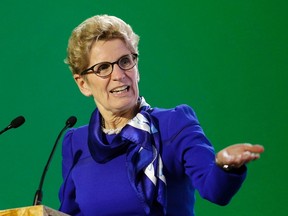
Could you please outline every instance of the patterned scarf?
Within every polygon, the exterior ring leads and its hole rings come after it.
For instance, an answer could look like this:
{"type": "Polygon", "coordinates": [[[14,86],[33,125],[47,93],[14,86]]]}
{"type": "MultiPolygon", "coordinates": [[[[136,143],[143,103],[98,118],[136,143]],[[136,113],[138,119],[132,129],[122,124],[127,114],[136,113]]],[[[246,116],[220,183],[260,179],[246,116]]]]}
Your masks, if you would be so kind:
{"type": "Polygon", "coordinates": [[[140,97],[140,112],[132,119],[128,123],[121,131],[118,135],[117,133],[111,142],[108,146],[105,140],[105,135],[101,129],[101,115],[97,108],[92,114],[89,125],[88,145],[93,159],[99,163],[104,163],[122,154],[126,153],[127,165],[127,170],[130,182],[144,206],[146,214],[149,215],[152,209],[159,209],[165,216],[166,212],[166,182],[165,177],[163,174],[163,165],[161,157],[159,153],[161,152],[161,144],[158,131],[154,122],[150,114],[152,110],[143,97],[140,97]]]}

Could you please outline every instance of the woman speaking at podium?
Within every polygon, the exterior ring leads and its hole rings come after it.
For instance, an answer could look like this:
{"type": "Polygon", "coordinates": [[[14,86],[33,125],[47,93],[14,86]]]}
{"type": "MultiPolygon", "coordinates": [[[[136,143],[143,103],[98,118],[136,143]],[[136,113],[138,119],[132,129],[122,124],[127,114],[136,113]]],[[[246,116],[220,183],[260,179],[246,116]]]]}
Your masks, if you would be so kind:
{"type": "Polygon", "coordinates": [[[212,145],[206,137],[192,108],[184,104],[168,109],[151,107],[139,93],[138,48],[139,36],[135,34],[130,26],[117,17],[105,15],[99,15],[87,19],[73,30],[68,45],[66,61],[72,71],[74,79],[83,95],[92,96],[97,107],[92,114],[89,124],[78,128],[73,128],[66,133],[63,142],[63,183],[59,192],[61,204],[60,211],[73,215],[97,216],[102,215],[181,215],[190,216],[194,215],[194,193],[197,189],[203,198],[220,205],[226,205],[240,188],[245,178],[247,168],[245,164],[252,160],[258,159],[260,154],[264,151],[263,146],[244,143],[236,144],[227,147],[216,154],[212,145]]]}

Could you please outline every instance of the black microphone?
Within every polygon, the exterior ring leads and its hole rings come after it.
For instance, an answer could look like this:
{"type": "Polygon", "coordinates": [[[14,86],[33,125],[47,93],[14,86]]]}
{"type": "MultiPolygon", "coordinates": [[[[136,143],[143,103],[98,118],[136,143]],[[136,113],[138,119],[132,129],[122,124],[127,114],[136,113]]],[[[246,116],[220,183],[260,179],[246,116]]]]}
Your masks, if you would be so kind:
{"type": "Polygon", "coordinates": [[[42,189],[45,177],[48,170],[50,164],[55,151],[59,140],[64,131],[68,128],[70,128],[74,126],[77,121],[77,118],[74,116],[70,116],[72,117],[69,117],[64,128],[61,130],[56,140],[54,145],[47,162],[42,174],[39,186],[35,194],[34,198],[33,205],[41,205],[42,201],[43,193],[42,189]]]}
{"type": "Polygon", "coordinates": [[[5,128],[1,131],[0,130],[0,134],[1,134],[8,130],[12,128],[17,128],[22,125],[25,121],[25,118],[22,116],[18,116],[18,117],[11,121],[11,123],[5,128]]]}

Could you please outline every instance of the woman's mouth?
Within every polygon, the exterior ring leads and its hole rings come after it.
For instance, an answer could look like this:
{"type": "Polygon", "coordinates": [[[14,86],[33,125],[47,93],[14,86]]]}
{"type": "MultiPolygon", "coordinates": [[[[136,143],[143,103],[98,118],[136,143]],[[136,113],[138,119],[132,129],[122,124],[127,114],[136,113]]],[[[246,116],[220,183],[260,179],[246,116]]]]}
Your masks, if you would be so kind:
{"type": "Polygon", "coordinates": [[[123,87],[119,87],[114,89],[109,92],[115,94],[120,94],[128,91],[130,87],[131,86],[121,86],[123,87]]]}

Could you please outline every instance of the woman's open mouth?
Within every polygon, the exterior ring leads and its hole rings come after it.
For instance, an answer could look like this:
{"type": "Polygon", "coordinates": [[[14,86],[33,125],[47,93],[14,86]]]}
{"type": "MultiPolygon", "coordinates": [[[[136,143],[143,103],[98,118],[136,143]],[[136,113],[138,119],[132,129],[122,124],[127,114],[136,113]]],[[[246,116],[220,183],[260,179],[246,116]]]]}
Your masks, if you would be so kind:
{"type": "Polygon", "coordinates": [[[120,94],[128,91],[130,87],[131,86],[121,86],[123,87],[119,87],[114,89],[109,92],[115,94],[120,94]]]}

